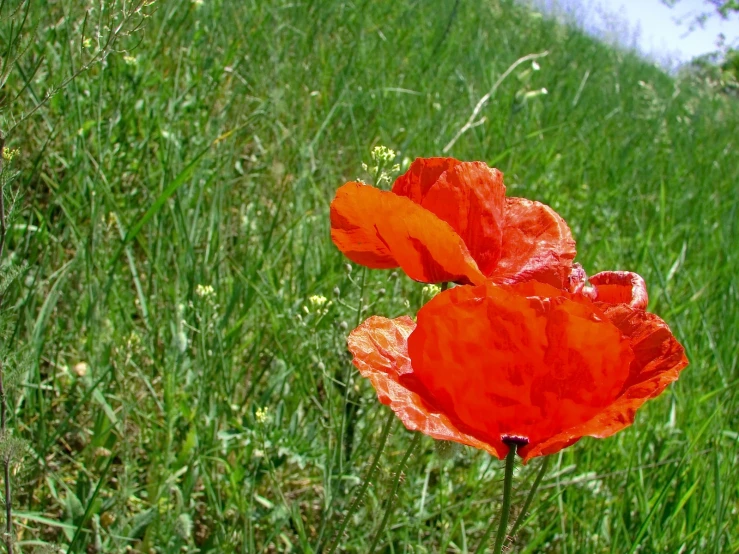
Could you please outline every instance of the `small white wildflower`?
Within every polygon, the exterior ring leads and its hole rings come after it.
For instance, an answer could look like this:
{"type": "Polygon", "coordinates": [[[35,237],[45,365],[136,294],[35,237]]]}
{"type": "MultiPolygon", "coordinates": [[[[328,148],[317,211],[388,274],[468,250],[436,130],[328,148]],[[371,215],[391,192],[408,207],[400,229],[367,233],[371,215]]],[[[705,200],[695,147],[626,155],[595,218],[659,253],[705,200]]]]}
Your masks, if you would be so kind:
{"type": "Polygon", "coordinates": [[[320,295],[313,295],[309,297],[309,300],[312,306],[316,307],[320,307],[324,305],[327,301],[327,297],[320,295]]]}
{"type": "Polygon", "coordinates": [[[211,285],[207,285],[197,284],[195,291],[196,295],[202,298],[207,298],[215,295],[215,290],[211,285]]]}
{"type": "Polygon", "coordinates": [[[128,55],[123,57],[123,59],[126,64],[130,66],[136,66],[138,63],[138,58],[134,56],[128,55]]]}
{"type": "Polygon", "coordinates": [[[87,373],[89,369],[88,363],[84,362],[79,362],[73,366],[73,372],[79,377],[84,377],[87,373]]]}
{"type": "Polygon", "coordinates": [[[537,97],[543,95],[547,95],[549,91],[545,88],[541,88],[541,89],[526,92],[524,95],[524,99],[528,100],[528,99],[537,97]]]}
{"type": "Polygon", "coordinates": [[[95,449],[93,453],[95,457],[102,457],[106,458],[111,456],[112,454],[111,450],[108,449],[103,447],[99,447],[95,449]]]}
{"type": "Polygon", "coordinates": [[[532,61],[532,66],[531,66],[534,71],[538,71],[540,70],[540,66],[536,61],[532,61]]]}

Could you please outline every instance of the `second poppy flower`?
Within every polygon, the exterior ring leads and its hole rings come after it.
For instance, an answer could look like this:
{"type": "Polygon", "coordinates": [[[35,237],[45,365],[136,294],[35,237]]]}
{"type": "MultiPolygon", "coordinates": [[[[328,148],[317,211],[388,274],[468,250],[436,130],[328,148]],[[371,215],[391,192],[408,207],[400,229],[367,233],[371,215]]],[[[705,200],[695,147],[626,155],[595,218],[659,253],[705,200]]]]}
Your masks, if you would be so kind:
{"type": "Polygon", "coordinates": [[[352,332],[347,343],[361,374],[371,380],[381,401],[390,406],[409,429],[417,430],[438,439],[451,440],[485,450],[502,459],[508,451],[507,440],[517,441],[523,460],[556,452],[585,436],[608,437],[632,423],[637,409],[646,401],[662,392],[688,363],[684,351],[663,320],[646,311],[646,290],[643,280],[636,274],[625,272],[605,272],[592,277],[587,294],[572,293],[533,281],[510,286],[462,286],[440,293],[419,311],[417,323],[405,316],[394,320],[373,316],[352,332]]]}
{"type": "Polygon", "coordinates": [[[464,284],[482,284],[488,279],[495,283],[512,284],[532,279],[561,288],[566,285],[575,253],[575,244],[568,226],[556,212],[544,204],[522,198],[506,198],[502,173],[482,162],[461,162],[453,158],[417,158],[408,171],[396,180],[390,192],[355,182],[350,182],[339,188],[331,205],[331,236],[338,248],[353,261],[371,268],[401,268],[414,280],[430,283],[449,281],[464,284]]]}

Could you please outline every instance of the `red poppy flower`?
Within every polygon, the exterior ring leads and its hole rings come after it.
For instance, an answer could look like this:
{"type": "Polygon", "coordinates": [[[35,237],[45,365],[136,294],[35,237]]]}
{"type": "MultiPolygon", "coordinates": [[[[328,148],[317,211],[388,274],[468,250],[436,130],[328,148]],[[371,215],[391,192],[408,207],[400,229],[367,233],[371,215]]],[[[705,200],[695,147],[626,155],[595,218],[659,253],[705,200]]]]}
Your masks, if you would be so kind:
{"type": "Polygon", "coordinates": [[[439,294],[419,311],[417,324],[407,316],[392,320],[376,316],[368,319],[350,334],[348,344],[360,373],[371,380],[381,402],[390,406],[407,427],[438,439],[450,440],[480,448],[502,459],[509,451],[503,440],[515,439],[523,446],[518,451],[524,461],[561,450],[585,436],[605,438],[633,423],[636,410],[647,400],[660,394],[688,363],[683,349],[662,319],[645,311],[646,293],[643,280],[634,273],[608,272],[595,275],[586,294],[573,293],[534,281],[508,286],[459,286],[439,294]]]}
{"type": "Polygon", "coordinates": [[[452,158],[417,158],[408,171],[397,179],[390,192],[350,181],[339,188],[331,205],[331,236],[338,248],[353,261],[371,268],[401,268],[414,280],[431,283],[449,281],[464,284],[483,284],[487,278],[497,283],[509,284],[534,279],[559,287],[565,285],[575,254],[575,243],[566,222],[549,207],[538,202],[520,198],[506,198],[502,173],[481,162],[461,162],[452,158]]]}

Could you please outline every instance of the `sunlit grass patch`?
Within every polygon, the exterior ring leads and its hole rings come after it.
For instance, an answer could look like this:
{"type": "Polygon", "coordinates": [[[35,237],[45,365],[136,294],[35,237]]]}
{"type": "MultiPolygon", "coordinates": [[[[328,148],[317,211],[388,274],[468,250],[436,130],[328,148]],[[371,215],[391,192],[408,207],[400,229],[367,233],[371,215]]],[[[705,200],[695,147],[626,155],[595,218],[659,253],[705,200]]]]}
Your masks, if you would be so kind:
{"type": "MultiPolygon", "coordinates": [[[[18,546],[28,550],[42,542],[73,546],[71,551],[138,552],[318,552],[332,541],[378,447],[387,413],[351,364],[345,337],[364,317],[413,315],[432,293],[399,273],[366,271],[345,261],[329,240],[328,205],[337,187],[377,165],[369,153],[382,144],[393,150],[400,165],[419,156],[440,155],[504,72],[522,56],[547,51],[536,70],[524,63],[501,82],[470,127],[447,152],[461,159],[480,159],[504,172],[509,194],[547,202],[571,224],[582,262],[593,272],[617,267],[641,272],[650,285],[650,309],[665,319],[686,348],[691,365],[669,391],[643,409],[633,427],[603,442],[587,439],[553,459],[512,551],[529,552],[719,552],[736,550],[737,471],[737,206],[736,103],[672,78],[651,65],[506,2],[189,2],[159,2],[141,29],[109,56],[60,91],[6,137],[19,175],[12,187],[22,193],[6,243],[7,257],[27,264],[3,298],[16,320],[2,335],[9,348],[28,347],[31,363],[11,402],[10,424],[32,447],[14,484],[18,546]]],[[[340,541],[342,551],[366,552],[376,537],[377,552],[464,552],[473,549],[497,510],[504,472],[496,459],[465,448],[441,458],[427,438],[401,463],[413,437],[395,423],[366,494],[340,541]],[[404,468],[391,518],[381,525],[388,498],[394,494],[397,468],[404,468]]],[[[81,61],[83,11],[75,5],[32,5],[37,37],[3,89],[15,100],[2,114],[5,132],[81,61]]],[[[519,470],[514,506],[520,506],[538,469],[534,463],[519,470]]]]}

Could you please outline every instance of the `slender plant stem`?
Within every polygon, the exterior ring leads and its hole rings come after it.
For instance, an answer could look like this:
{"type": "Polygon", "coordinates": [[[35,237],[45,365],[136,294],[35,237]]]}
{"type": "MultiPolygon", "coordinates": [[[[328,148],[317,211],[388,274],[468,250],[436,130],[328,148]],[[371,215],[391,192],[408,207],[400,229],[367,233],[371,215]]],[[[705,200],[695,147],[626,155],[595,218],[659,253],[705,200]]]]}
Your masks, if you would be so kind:
{"type": "MultiPolygon", "coordinates": [[[[12,501],[10,479],[10,465],[8,457],[6,455],[3,461],[4,494],[6,518],[5,541],[8,554],[13,554],[14,550],[13,548],[12,511],[12,501]]],[[[6,440],[6,414],[7,408],[5,392],[3,380],[3,369],[2,363],[0,360],[0,440],[6,440]]]]}
{"type": "Polygon", "coordinates": [[[550,456],[545,456],[540,466],[540,469],[517,518],[509,534],[513,539],[524,521],[525,515],[536,493],[549,465],[550,460],[550,456]]]}
{"type": "MultiPolygon", "coordinates": [[[[4,493],[6,517],[5,542],[8,554],[13,554],[14,550],[13,545],[12,514],[12,501],[10,479],[10,461],[7,454],[3,460],[4,493]]],[[[6,227],[4,197],[4,190],[2,176],[2,154],[4,147],[4,136],[0,131],[0,262],[1,264],[4,251],[7,227],[6,227]]],[[[6,440],[7,421],[7,404],[3,378],[4,368],[0,359],[0,440],[6,440]]],[[[2,303],[2,296],[0,296],[0,306],[2,303]]]]}
{"type": "Polygon", "coordinates": [[[367,272],[365,267],[364,269],[363,267],[362,272],[360,287],[359,304],[357,310],[357,315],[354,327],[358,327],[362,320],[363,306],[366,277],[367,272]]]}
{"type": "Polygon", "coordinates": [[[338,546],[349,522],[359,505],[370,484],[375,473],[382,453],[395,418],[394,412],[390,411],[383,429],[379,445],[365,477],[334,537],[332,542],[326,550],[325,554],[333,554],[338,546]]]}
{"type": "MultiPolygon", "coordinates": [[[[503,545],[506,535],[507,526],[510,513],[513,472],[514,467],[517,444],[513,443],[508,444],[509,450],[506,458],[503,502],[493,554],[501,554],[503,545]]],[[[482,554],[485,550],[493,525],[492,520],[486,531],[474,554],[482,554]]]]}
{"type": "Polygon", "coordinates": [[[400,485],[402,473],[406,467],[409,459],[413,452],[418,446],[421,440],[422,434],[417,431],[413,439],[401,461],[395,470],[395,476],[392,489],[390,494],[386,500],[385,505],[385,509],[383,518],[375,534],[368,552],[373,553],[375,550],[384,529],[389,520],[392,513],[396,496],[400,485]]]}
{"type": "MultiPolygon", "coordinates": [[[[344,454],[344,460],[348,463],[352,455],[355,423],[355,418],[357,407],[357,395],[352,393],[351,383],[352,371],[353,366],[348,363],[346,376],[344,380],[345,385],[344,398],[344,413],[342,422],[342,426],[344,454]]],[[[364,304],[364,298],[367,270],[363,267],[362,272],[359,299],[359,303],[357,309],[357,315],[354,327],[358,327],[361,323],[364,304]]]]}
{"type": "MultiPolygon", "coordinates": [[[[5,206],[4,205],[4,180],[0,177],[0,263],[2,260],[6,236],[5,206]]],[[[3,161],[2,154],[4,150],[5,140],[4,135],[0,129],[0,176],[2,175],[3,169],[3,161]]]]}

